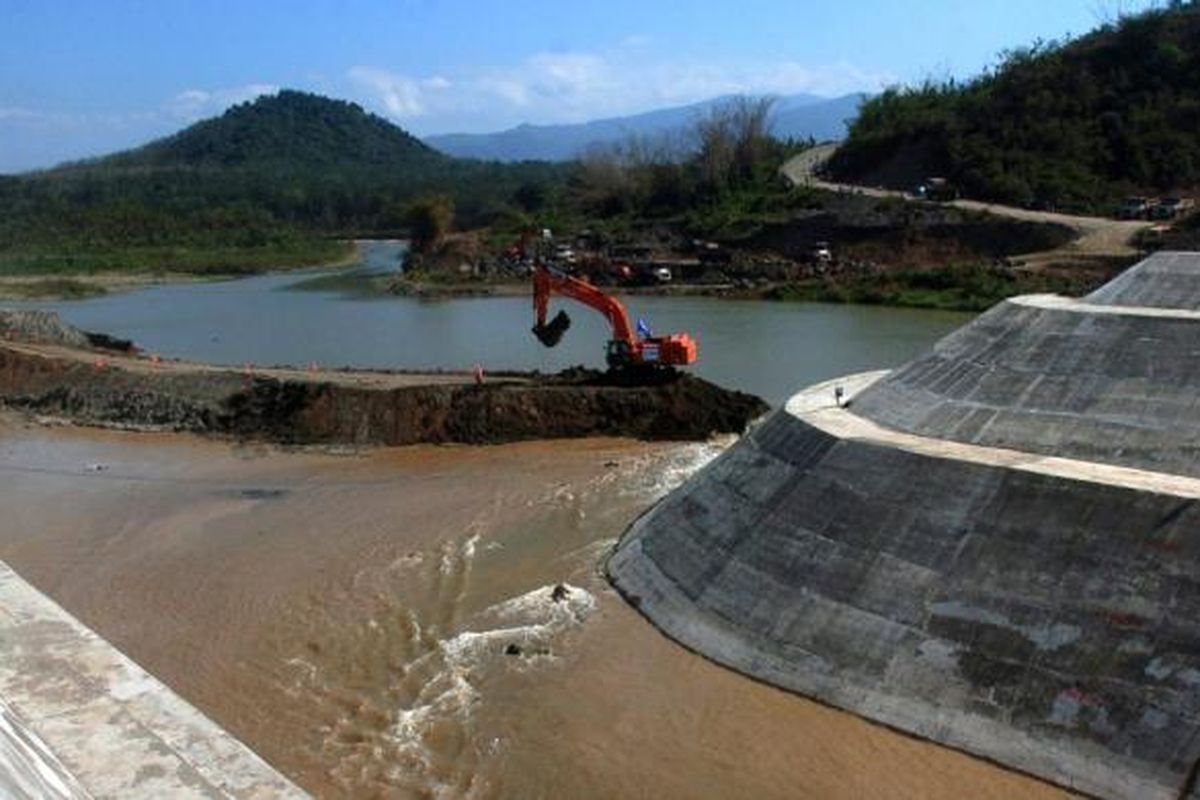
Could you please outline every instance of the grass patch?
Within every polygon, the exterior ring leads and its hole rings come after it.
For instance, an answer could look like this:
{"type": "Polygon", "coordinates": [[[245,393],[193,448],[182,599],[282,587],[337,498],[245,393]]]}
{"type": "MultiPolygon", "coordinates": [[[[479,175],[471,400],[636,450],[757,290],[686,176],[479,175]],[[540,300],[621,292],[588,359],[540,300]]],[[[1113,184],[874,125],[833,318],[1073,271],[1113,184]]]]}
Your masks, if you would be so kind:
{"type": "Polygon", "coordinates": [[[861,304],[963,311],[982,311],[1009,297],[1023,294],[1046,293],[1077,295],[1093,289],[1097,281],[1093,276],[1067,277],[976,265],[930,270],[898,270],[878,275],[808,281],[770,289],[765,295],[767,299],[861,304]]]}
{"type": "Polygon", "coordinates": [[[95,284],[67,278],[52,278],[25,282],[0,283],[0,294],[21,299],[80,299],[107,294],[107,290],[102,286],[95,284]]]}
{"type": "Polygon", "coordinates": [[[348,257],[353,251],[353,243],[315,238],[263,247],[177,246],[114,247],[99,249],[75,249],[59,253],[37,250],[0,252],[0,276],[27,277],[66,277],[107,272],[129,274],[181,273],[202,276],[232,276],[253,274],[276,269],[308,267],[331,263],[348,257]]]}

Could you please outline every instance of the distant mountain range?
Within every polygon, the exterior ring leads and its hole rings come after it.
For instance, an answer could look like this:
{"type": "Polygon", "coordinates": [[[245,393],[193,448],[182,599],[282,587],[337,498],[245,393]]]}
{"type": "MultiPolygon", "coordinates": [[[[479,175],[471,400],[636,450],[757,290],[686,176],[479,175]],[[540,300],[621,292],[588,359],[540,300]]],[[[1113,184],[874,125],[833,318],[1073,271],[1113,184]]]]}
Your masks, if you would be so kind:
{"type": "MultiPolygon", "coordinates": [[[[442,152],[455,157],[505,161],[539,160],[562,161],[574,159],[593,147],[621,142],[631,136],[652,137],[683,131],[717,105],[731,98],[723,97],[696,103],[628,116],[603,119],[579,124],[547,125],[523,125],[500,132],[484,134],[447,134],[425,137],[424,142],[442,152]]],[[[854,119],[866,95],[852,94],[832,99],[806,94],[797,94],[778,98],[774,106],[772,132],[778,137],[813,138],[819,141],[840,140],[846,136],[848,122],[854,119]]]]}

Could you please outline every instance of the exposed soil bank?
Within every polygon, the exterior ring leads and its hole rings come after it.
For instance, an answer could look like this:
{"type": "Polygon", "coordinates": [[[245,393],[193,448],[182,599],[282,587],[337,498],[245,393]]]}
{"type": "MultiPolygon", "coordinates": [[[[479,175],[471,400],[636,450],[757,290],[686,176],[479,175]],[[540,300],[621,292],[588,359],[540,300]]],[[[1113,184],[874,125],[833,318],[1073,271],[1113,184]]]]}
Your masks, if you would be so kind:
{"type": "Polygon", "coordinates": [[[119,344],[73,330],[50,315],[0,315],[0,404],[38,414],[64,418],[83,424],[162,429],[224,435],[294,444],[336,444],[492,443],[615,434],[643,439],[700,440],[717,433],[738,433],[767,407],[758,397],[724,389],[687,374],[661,374],[653,381],[619,381],[603,373],[579,369],[548,377],[532,373],[509,373],[477,384],[470,375],[264,369],[228,370],[203,365],[156,361],[127,353],[94,349],[97,344],[119,344]]]}

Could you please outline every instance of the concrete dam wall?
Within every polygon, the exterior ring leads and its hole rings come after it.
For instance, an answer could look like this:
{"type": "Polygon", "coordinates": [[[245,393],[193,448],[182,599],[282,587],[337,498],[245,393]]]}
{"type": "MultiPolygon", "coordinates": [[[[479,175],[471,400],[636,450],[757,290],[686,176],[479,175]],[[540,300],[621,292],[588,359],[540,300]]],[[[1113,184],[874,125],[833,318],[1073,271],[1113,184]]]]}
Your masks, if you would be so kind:
{"type": "Polygon", "coordinates": [[[918,435],[1200,476],[1200,357],[1200,315],[1190,311],[1176,316],[1144,314],[1137,308],[1114,314],[1111,308],[1037,296],[1004,301],[973,322],[942,340],[934,349],[879,381],[855,399],[853,412],[888,427],[918,435]]]}
{"type": "Polygon", "coordinates": [[[1200,418],[1194,386],[1200,374],[1200,315],[1187,315],[1189,298],[1200,297],[1200,255],[1166,254],[1149,259],[1120,278],[1147,297],[1153,285],[1128,276],[1170,268],[1182,310],[1158,314],[1093,297],[1080,304],[1061,298],[1021,299],[1000,305],[895,373],[852,376],[804,391],[630,527],[607,566],[613,582],[655,625],[687,647],[741,672],[907,731],[1095,795],[1120,798],[1175,797],[1193,792],[1200,742],[1200,486],[1193,454],[1200,418]],[[835,384],[852,399],[847,408],[835,405],[835,384]]]}

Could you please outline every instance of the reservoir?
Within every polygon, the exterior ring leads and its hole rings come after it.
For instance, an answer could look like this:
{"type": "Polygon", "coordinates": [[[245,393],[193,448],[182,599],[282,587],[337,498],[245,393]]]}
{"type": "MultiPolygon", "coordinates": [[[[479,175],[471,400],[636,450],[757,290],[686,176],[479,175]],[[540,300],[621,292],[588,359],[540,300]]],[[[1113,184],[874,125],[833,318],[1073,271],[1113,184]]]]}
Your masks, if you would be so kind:
{"type": "MultiPolygon", "coordinates": [[[[83,300],[13,304],[55,310],[75,326],[130,339],[147,350],[168,357],[227,364],[349,366],[371,368],[468,370],[474,368],[555,371],[578,364],[603,368],[607,325],[599,313],[568,300],[553,298],[550,312],[563,307],[572,317],[572,326],[558,347],[547,350],[529,333],[534,320],[528,296],[476,297],[428,300],[361,291],[367,276],[397,269],[403,245],[390,242],[363,242],[361,264],[346,272],[276,274],[222,282],[168,285],[83,300]]],[[[757,394],[776,406],[801,387],[842,374],[898,365],[970,319],[970,314],[912,309],[637,295],[622,298],[633,320],[644,319],[655,333],[686,331],[699,339],[700,355],[693,372],[716,383],[757,394]]]]}

